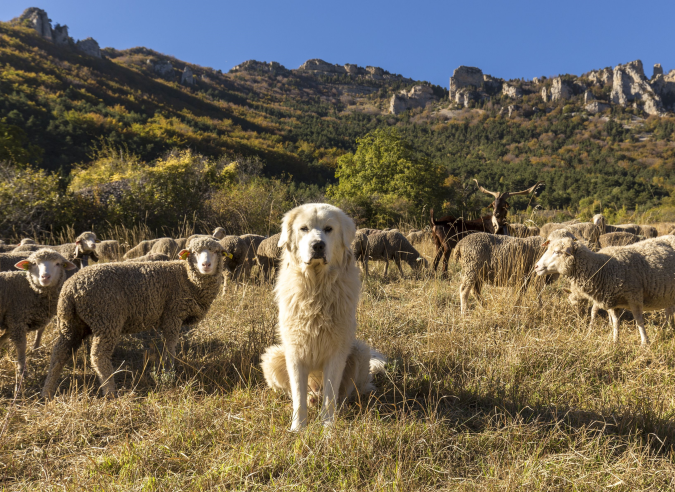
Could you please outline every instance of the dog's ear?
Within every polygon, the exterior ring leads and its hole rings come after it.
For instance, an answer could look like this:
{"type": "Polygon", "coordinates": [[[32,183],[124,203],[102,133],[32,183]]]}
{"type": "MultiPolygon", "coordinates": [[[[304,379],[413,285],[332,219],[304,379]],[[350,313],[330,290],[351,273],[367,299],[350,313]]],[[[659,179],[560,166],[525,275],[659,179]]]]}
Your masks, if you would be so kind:
{"type": "Polygon", "coordinates": [[[280,248],[288,247],[290,251],[292,242],[293,230],[293,224],[298,213],[298,208],[294,208],[285,214],[282,220],[282,228],[280,237],[277,246],[280,248]]]}

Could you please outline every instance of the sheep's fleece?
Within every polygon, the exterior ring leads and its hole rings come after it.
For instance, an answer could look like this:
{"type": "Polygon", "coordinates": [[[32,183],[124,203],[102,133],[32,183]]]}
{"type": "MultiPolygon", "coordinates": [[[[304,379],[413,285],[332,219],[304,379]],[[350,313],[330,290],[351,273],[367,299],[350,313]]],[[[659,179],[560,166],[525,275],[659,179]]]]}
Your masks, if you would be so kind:
{"type": "Polygon", "coordinates": [[[57,321],[60,334],[52,352],[50,367],[43,391],[45,398],[53,395],[63,366],[88,333],[92,334],[91,358],[92,366],[98,374],[104,394],[114,394],[113,368],[110,360],[113,350],[121,335],[154,329],[163,332],[167,349],[172,360],[182,324],[194,324],[203,319],[222,286],[222,246],[211,237],[201,237],[191,240],[187,261],[152,262],[142,263],[117,263],[97,265],[80,271],[64,284],[57,308],[57,321]],[[209,274],[200,273],[197,266],[198,255],[206,249],[214,254],[216,263],[209,274]]]}

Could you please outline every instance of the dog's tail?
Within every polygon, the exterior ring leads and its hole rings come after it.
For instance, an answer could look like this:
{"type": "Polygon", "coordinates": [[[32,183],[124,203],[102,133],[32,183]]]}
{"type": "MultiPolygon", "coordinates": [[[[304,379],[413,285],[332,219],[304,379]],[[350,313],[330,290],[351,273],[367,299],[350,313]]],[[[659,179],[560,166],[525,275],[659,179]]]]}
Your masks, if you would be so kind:
{"type": "Polygon", "coordinates": [[[370,350],[370,355],[369,368],[371,376],[377,375],[385,372],[385,367],[387,360],[383,354],[372,348],[370,350]]]}

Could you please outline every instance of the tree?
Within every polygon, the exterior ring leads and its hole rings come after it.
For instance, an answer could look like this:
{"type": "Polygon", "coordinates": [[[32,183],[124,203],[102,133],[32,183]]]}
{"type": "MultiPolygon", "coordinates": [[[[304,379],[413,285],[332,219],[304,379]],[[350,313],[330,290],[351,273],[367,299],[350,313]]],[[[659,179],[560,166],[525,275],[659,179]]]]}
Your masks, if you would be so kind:
{"type": "Polygon", "coordinates": [[[0,121],[0,162],[5,161],[10,162],[16,165],[24,165],[41,161],[42,150],[38,147],[29,143],[26,133],[19,127],[0,121]]]}
{"type": "Polygon", "coordinates": [[[396,212],[421,213],[423,209],[441,205],[449,190],[444,184],[447,174],[443,167],[434,164],[427,157],[416,155],[411,146],[395,129],[377,129],[358,139],[356,152],[343,155],[337,161],[337,169],[335,175],[339,180],[339,184],[328,187],[328,196],[340,200],[349,200],[363,204],[367,202],[373,204],[375,209],[385,207],[378,214],[390,212],[390,216],[396,212]]]}

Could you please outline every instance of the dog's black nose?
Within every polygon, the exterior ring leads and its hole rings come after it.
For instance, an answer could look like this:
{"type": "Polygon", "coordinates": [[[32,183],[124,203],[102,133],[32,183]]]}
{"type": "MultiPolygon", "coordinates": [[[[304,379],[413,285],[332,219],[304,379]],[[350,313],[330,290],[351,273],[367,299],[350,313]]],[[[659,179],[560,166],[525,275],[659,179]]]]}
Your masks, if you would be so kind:
{"type": "Polygon", "coordinates": [[[317,241],[313,243],[312,244],[312,248],[315,253],[323,253],[325,250],[325,242],[323,241],[317,241]]]}

